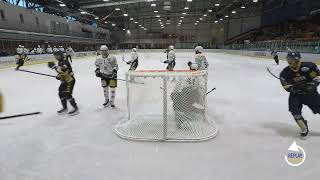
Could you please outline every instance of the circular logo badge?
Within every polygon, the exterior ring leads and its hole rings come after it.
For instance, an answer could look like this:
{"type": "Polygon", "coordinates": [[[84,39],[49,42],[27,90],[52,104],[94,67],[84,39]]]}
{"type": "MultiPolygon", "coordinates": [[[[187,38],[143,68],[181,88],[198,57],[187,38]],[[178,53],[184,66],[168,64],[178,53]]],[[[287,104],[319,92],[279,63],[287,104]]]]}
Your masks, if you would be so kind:
{"type": "Polygon", "coordinates": [[[302,165],[304,163],[306,156],[306,154],[303,148],[297,145],[295,141],[294,141],[290,147],[289,147],[287,152],[285,156],[285,159],[287,163],[291,166],[295,166],[294,167],[302,165]]]}

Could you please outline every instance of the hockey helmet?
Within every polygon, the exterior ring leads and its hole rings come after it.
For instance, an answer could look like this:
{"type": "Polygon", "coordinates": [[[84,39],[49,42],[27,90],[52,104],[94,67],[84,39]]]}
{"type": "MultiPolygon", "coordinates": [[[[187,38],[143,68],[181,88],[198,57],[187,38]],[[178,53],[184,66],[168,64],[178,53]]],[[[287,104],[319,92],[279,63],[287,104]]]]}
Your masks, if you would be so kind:
{"type": "Polygon", "coordinates": [[[170,50],[174,50],[174,46],[172,45],[170,45],[168,49],[170,50]]]}
{"type": "Polygon", "coordinates": [[[137,48],[132,48],[133,53],[134,52],[137,52],[137,48]]]}
{"type": "Polygon", "coordinates": [[[100,51],[108,51],[109,50],[107,46],[105,45],[103,45],[100,47],[100,51]]]}
{"type": "Polygon", "coordinates": [[[287,57],[286,56],[287,61],[300,61],[301,59],[301,54],[298,52],[288,52],[287,57]]]}
{"type": "Polygon", "coordinates": [[[195,52],[196,54],[199,53],[203,53],[204,50],[202,46],[196,46],[195,48],[195,52]]]}

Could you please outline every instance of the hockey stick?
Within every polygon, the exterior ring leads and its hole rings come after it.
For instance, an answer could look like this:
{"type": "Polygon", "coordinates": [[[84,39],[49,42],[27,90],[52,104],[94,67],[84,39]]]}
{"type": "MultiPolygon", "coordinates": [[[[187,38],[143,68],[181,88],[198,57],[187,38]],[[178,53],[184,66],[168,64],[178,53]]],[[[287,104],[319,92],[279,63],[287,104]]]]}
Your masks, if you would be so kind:
{"type": "Polygon", "coordinates": [[[13,118],[21,117],[35,115],[41,114],[41,112],[35,112],[31,113],[19,114],[10,116],[0,117],[0,121],[1,120],[13,118]]]}
{"type": "Polygon", "coordinates": [[[31,71],[19,69],[16,70],[18,71],[25,72],[39,75],[51,77],[57,78],[55,77],[57,76],[42,73],[31,71]]]}
{"type": "Polygon", "coordinates": [[[210,94],[212,92],[217,89],[215,88],[213,88],[213,89],[207,92],[206,95],[210,94]]]}
{"type": "Polygon", "coordinates": [[[272,73],[270,69],[268,68],[270,67],[266,67],[267,71],[275,78],[280,79],[279,77],[272,73]]]}

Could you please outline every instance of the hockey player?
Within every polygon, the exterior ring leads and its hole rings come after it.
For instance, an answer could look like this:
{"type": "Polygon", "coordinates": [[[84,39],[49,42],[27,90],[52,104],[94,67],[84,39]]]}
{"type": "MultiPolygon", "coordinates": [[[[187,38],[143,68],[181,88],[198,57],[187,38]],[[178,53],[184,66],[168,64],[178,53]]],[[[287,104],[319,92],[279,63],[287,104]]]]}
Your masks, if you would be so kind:
{"type": "Polygon", "coordinates": [[[15,70],[19,70],[20,67],[24,65],[24,63],[30,60],[24,52],[22,52],[22,53],[15,56],[16,60],[16,62],[17,68],[16,66],[15,70]]]}
{"type": "Polygon", "coordinates": [[[129,66],[130,65],[129,71],[135,71],[138,66],[138,55],[137,50],[136,48],[132,48],[132,51],[130,55],[131,59],[130,61],[126,62],[129,66]]]}
{"type": "Polygon", "coordinates": [[[271,53],[271,54],[273,57],[277,65],[279,65],[279,59],[278,54],[274,49],[271,53]]]}
{"type": "Polygon", "coordinates": [[[59,50],[55,45],[53,48],[53,53],[59,51],[59,50]]]}
{"type": "Polygon", "coordinates": [[[23,51],[22,45],[19,45],[16,49],[16,54],[22,54],[24,50],[23,51]]]}
{"type": "Polygon", "coordinates": [[[190,60],[188,63],[189,68],[190,66],[190,70],[207,70],[207,69],[209,65],[207,60],[204,54],[203,53],[204,50],[202,46],[197,46],[195,49],[195,63],[192,63],[190,60]]]}
{"type": "Polygon", "coordinates": [[[63,46],[59,46],[59,49],[58,50],[64,53],[65,51],[64,47],[63,46]]]}
{"type": "Polygon", "coordinates": [[[175,60],[176,59],[174,50],[174,46],[172,45],[170,45],[168,49],[169,49],[169,51],[167,55],[167,60],[163,62],[165,63],[169,63],[168,64],[166,69],[170,71],[173,71],[174,68],[176,63],[175,60]]]}
{"type": "Polygon", "coordinates": [[[58,73],[57,78],[57,79],[61,81],[61,83],[59,89],[59,96],[61,101],[62,107],[62,109],[58,111],[58,114],[64,114],[68,112],[67,103],[68,100],[69,102],[73,108],[68,114],[71,115],[75,115],[79,113],[79,110],[74,98],[73,98],[72,94],[73,90],[76,80],[75,80],[72,68],[70,64],[67,60],[66,61],[63,54],[61,51],[57,51],[53,54],[54,56],[58,62],[56,66],[54,62],[49,62],[48,64],[49,68],[53,69],[58,73]]]}
{"type": "Polygon", "coordinates": [[[46,50],[46,51],[48,54],[52,54],[53,52],[53,50],[49,44],[46,50]]]}
{"type": "Polygon", "coordinates": [[[72,57],[70,57],[74,54],[74,50],[70,47],[72,46],[68,46],[66,50],[66,58],[68,61],[69,59],[72,64],[72,57]]]}
{"type": "Polygon", "coordinates": [[[300,134],[302,138],[307,136],[309,132],[307,121],[303,118],[302,113],[302,109],[303,105],[308,106],[312,110],[314,114],[320,114],[320,96],[317,90],[320,80],[320,73],[318,68],[315,63],[309,62],[301,62],[301,56],[299,52],[289,52],[287,55],[287,61],[289,65],[281,72],[280,77],[281,83],[284,89],[290,93],[289,100],[289,110],[292,114],[297,124],[301,130],[300,134]]]}
{"type": "Polygon", "coordinates": [[[101,81],[104,92],[105,102],[102,106],[107,107],[111,105],[111,107],[115,107],[115,96],[117,84],[117,76],[118,66],[117,61],[115,56],[110,56],[108,47],[105,45],[101,45],[100,50],[101,56],[97,57],[95,62],[96,68],[95,73],[97,77],[101,78],[101,81]],[[110,101],[109,98],[109,86],[110,88],[110,101]]]}
{"type": "Polygon", "coordinates": [[[38,47],[36,49],[36,54],[42,54],[43,52],[43,51],[40,45],[38,45],[38,47]]]}

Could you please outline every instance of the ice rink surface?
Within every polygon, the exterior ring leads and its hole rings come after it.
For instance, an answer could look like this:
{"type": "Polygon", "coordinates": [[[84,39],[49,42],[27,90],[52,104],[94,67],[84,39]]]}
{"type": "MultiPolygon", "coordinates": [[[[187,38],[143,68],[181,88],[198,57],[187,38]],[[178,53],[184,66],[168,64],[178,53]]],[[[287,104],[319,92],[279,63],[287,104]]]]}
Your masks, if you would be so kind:
{"type": "MultiPolygon", "coordinates": [[[[320,175],[320,116],[312,114],[309,109],[304,108],[304,116],[309,122],[311,137],[305,141],[299,140],[298,135],[299,131],[289,112],[287,103],[288,93],[283,90],[278,80],[269,75],[266,70],[267,65],[277,74],[287,65],[283,61],[279,67],[271,60],[215,53],[206,53],[207,58],[210,64],[208,83],[208,89],[216,87],[216,91],[208,96],[208,104],[210,117],[215,119],[220,129],[219,135],[212,140],[196,143],[140,142],[121,139],[113,131],[113,125],[126,115],[126,88],[124,82],[118,82],[116,101],[117,109],[103,108],[103,93],[99,79],[95,77],[94,57],[76,60],[72,63],[77,81],[74,92],[74,96],[80,108],[80,114],[73,117],[56,115],[56,111],[60,109],[60,104],[57,91],[60,82],[52,78],[15,71],[11,69],[0,70],[0,87],[5,99],[5,112],[1,116],[38,111],[44,112],[40,115],[0,121],[0,180],[214,180],[248,180],[252,179],[263,180],[279,179],[284,180],[318,179],[320,175]],[[290,167],[283,158],[294,139],[306,152],[306,161],[301,167],[290,167]]],[[[160,53],[140,53],[138,69],[164,69],[165,65],[161,64],[159,59],[165,59],[166,54],[160,53]]],[[[187,69],[187,62],[193,59],[194,54],[190,52],[177,53],[177,69],[187,69]]],[[[44,64],[25,67],[25,69],[46,73],[55,74],[44,64]]],[[[120,68],[118,77],[122,78],[129,67],[121,60],[122,54],[116,54],[120,68]]]]}

